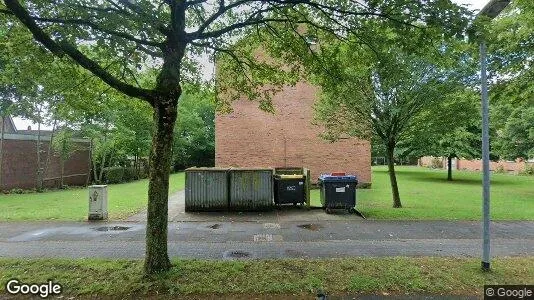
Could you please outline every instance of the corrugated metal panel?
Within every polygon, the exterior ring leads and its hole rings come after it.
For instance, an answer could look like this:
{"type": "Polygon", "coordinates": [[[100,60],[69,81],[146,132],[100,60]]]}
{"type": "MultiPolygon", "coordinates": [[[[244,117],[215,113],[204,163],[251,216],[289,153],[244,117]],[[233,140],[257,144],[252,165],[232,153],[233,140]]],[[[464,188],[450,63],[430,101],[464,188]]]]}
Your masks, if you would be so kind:
{"type": "Polygon", "coordinates": [[[229,201],[228,196],[228,169],[214,168],[191,168],[186,170],[185,203],[185,211],[214,211],[227,210],[229,201]]]}
{"type": "Polygon", "coordinates": [[[230,169],[230,209],[235,210],[265,210],[273,208],[273,169],[230,169]]]}

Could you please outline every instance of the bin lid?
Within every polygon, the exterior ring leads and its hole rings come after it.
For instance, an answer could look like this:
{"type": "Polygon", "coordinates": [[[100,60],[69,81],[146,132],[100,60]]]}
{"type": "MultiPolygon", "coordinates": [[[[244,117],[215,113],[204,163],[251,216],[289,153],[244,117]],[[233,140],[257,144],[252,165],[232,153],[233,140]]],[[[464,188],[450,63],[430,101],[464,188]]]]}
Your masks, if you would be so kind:
{"type": "Polygon", "coordinates": [[[304,175],[295,174],[291,175],[281,174],[279,175],[275,175],[278,177],[282,179],[303,179],[304,177],[304,175]]]}
{"type": "Polygon", "coordinates": [[[329,174],[322,174],[319,178],[320,181],[327,182],[343,181],[344,182],[357,182],[357,177],[353,175],[336,176],[329,174]]]}

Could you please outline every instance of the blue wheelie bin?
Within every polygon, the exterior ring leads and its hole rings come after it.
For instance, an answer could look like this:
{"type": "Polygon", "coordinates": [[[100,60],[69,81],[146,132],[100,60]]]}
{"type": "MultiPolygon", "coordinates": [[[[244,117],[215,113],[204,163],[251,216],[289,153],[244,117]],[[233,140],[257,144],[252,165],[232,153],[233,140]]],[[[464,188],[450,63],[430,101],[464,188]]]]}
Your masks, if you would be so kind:
{"type": "Polygon", "coordinates": [[[319,178],[318,182],[320,187],[320,198],[322,206],[326,211],[326,213],[331,213],[333,209],[344,209],[351,213],[358,213],[355,209],[356,203],[356,186],[358,181],[356,176],[352,175],[323,174],[319,178]]]}

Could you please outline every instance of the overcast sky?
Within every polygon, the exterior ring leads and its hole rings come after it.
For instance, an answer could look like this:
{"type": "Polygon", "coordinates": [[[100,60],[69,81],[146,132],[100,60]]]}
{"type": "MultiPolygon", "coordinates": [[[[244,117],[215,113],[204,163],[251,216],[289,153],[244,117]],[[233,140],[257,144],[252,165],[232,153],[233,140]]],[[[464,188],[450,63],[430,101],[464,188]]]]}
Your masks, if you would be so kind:
{"type": "MultiPolygon", "coordinates": [[[[479,10],[490,0],[451,0],[454,2],[461,4],[465,4],[469,5],[470,8],[474,10],[479,10]]],[[[33,124],[29,121],[19,118],[14,118],[15,124],[18,129],[25,129],[29,126],[31,126],[35,129],[37,126],[33,124]]],[[[213,72],[213,66],[206,64],[205,68],[204,69],[204,76],[208,76],[209,79],[210,75],[207,75],[213,72]]],[[[43,129],[51,129],[48,127],[43,127],[43,129]]]]}

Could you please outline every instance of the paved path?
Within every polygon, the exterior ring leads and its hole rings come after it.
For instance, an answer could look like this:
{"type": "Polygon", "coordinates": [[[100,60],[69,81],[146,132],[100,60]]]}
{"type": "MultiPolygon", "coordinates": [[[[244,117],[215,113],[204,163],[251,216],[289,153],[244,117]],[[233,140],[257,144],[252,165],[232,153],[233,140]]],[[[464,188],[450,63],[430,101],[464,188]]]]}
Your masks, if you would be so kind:
{"type": "MultiPolygon", "coordinates": [[[[348,213],[343,210],[338,210],[333,214],[327,214],[320,208],[308,209],[301,207],[286,206],[281,210],[273,209],[272,211],[254,212],[185,212],[185,192],[182,190],[170,196],[168,205],[169,217],[169,222],[241,222],[282,223],[296,221],[304,222],[309,221],[350,221],[360,217],[348,213]]],[[[146,222],[146,210],[143,211],[128,218],[124,221],[133,222],[146,222]]]]}
{"type": "MultiPolygon", "coordinates": [[[[434,256],[479,257],[481,248],[480,222],[452,221],[384,221],[364,220],[354,217],[350,220],[341,221],[244,222],[169,222],[169,252],[172,257],[217,259],[234,259],[234,255],[257,258],[379,256],[434,256]]],[[[56,222],[36,223],[0,223],[0,257],[60,257],[143,258],[145,246],[144,242],[145,224],[137,222],[107,223],[60,223],[56,222]]],[[[496,256],[534,256],[534,222],[524,221],[515,222],[493,222],[492,227],[492,254],[496,256]]]]}

